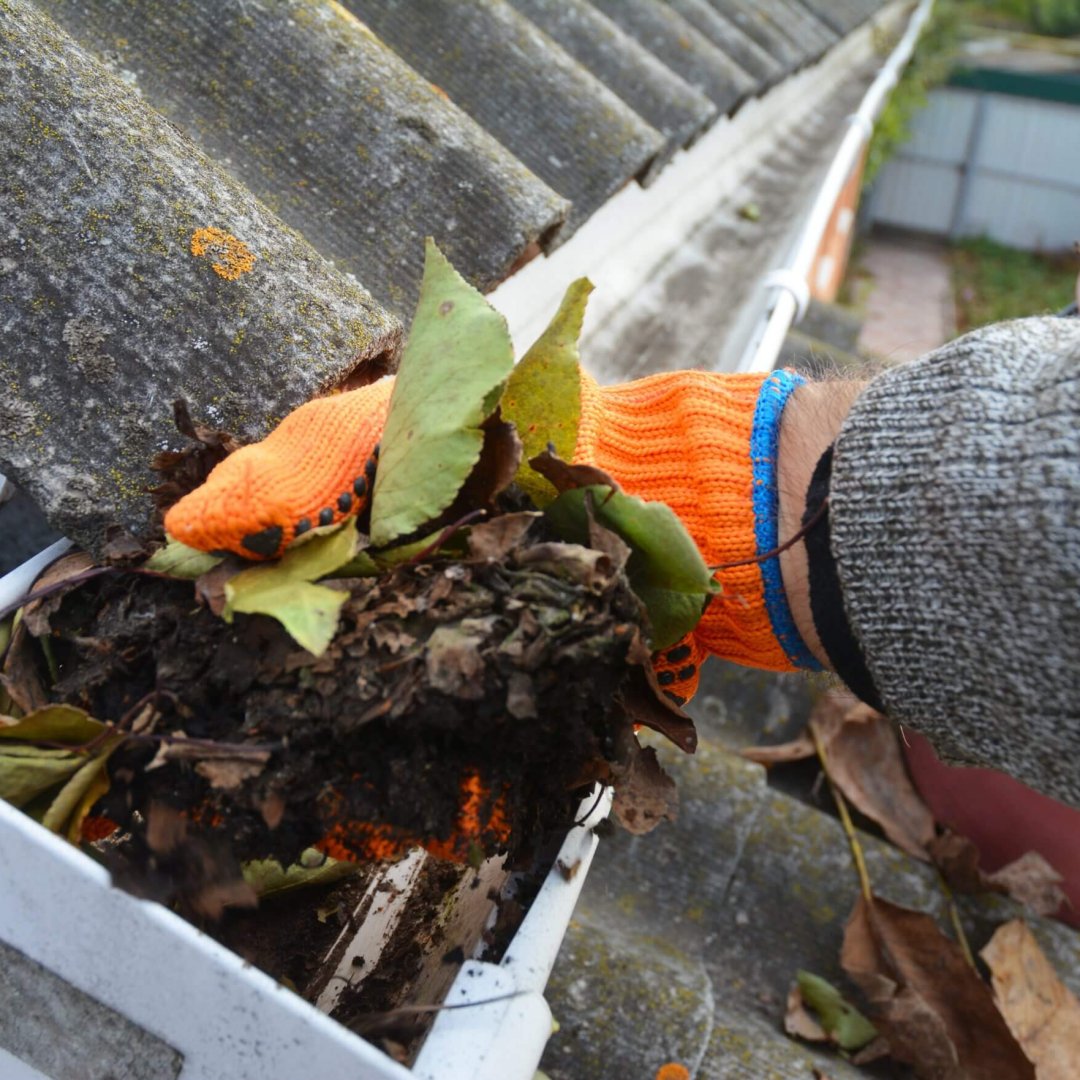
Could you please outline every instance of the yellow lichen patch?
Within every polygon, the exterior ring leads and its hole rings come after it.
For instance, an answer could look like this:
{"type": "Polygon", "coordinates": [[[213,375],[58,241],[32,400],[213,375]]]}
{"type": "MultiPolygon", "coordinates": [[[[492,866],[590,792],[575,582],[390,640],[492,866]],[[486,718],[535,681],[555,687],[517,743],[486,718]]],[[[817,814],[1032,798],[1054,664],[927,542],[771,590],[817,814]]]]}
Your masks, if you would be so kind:
{"type": "Polygon", "coordinates": [[[656,1075],[655,1080],[689,1080],[690,1074],[686,1066],[679,1063],[669,1062],[661,1066],[656,1075]]]}
{"type": "Polygon", "coordinates": [[[213,271],[225,280],[234,281],[254,268],[255,256],[244,242],[232,235],[216,227],[205,227],[196,230],[191,236],[190,249],[193,256],[199,257],[209,254],[216,260],[212,264],[213,271]]]}

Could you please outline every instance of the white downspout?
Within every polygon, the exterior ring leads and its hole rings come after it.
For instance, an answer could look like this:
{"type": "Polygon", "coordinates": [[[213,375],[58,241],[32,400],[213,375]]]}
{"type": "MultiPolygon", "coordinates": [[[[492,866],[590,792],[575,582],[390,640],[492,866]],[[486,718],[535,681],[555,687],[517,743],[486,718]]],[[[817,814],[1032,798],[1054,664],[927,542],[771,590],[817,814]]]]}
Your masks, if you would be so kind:
{"type": "Polygon", "coordinates": [[[909,60],[933,6],[933,0],[920,0],[904,34],[862,100],[859,109],[848,118],[848,128],[819,190],[786,265],[771,272],[763,281],[764,287],[780,290],[775,303],[762,319],[750,340],[738,367],[739,372],[768,371],[772,369],[790,327],[804,316],[809,300],[809,276],[825,230],[838,198],[865,144],[869,141],[875,120],[909,60]]]}

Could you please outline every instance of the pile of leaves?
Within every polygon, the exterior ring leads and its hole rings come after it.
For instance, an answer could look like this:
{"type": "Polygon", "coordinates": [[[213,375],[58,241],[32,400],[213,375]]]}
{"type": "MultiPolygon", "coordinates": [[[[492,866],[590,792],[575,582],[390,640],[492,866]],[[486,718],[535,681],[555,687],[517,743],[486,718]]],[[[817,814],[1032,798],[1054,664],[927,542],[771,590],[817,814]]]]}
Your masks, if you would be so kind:
{"type": "MultiPolygon", "coordinates": [[[[103,836],[116,873],[143,894],[181,900],[204,916],[255,899],[239,864],[268,858],[289,867],[311,846],[351,860],[394,858],[416,843],[454,861],[475,863],[498,851],[522,861],[551,830],[565,830],[582,795],[595,783],[614,785],[616,820],[641,833],[675,812],[674,786],[633,734],[636,723],[661,731],[688,753],[696,746],[692,723],[654,684],[650,650],[670,646],[696,624],[715,586],[692,541],[668,507],[626,496],[604,473],[571,464],[581,410],[577,344],[590,285],[575,282],[550,327],[516,367],[505,322],[429,243],[421,297],[393,392],[369,515],[310,532],[273,563],[202,554],[172,540],[152,554],[129,537],[114,536],[100,565],[81,552],[53,565],[3,631],[0,706],[0,795],[79,844],[103,836]]],[[[158,509],[198,483],[236,444],[229,436],[194,424],[181,409],[178,420],[197,446],[159,458],[158,509]]]]}
{"type": "Polygon", "coordinates": [[[1065,901],[1060,875],[1034,851],[990,874],[979,869],[980,853],[971,841],[939,827],[908,776],[895,724],[845,691],[831,691],[823,697],[804,732],[791,743],[747,749],[743,755],[770,767],[817,756],[824,770],[851,845],[861,892],[846,926],[839,964],[863,996],[870,1020],[821,977],[801,970],[789,994],[784,1028],[793,1036],[815,1043],[831,1044],[860,1065],[886,1058],[911,1066],[915,1076],[927,1080],[958,1080],[965,1077],[1054,1080],[1075,1076],[1080,1065],[1080,1003],[1060,981],[1025,922],[1016,918],[1000,925],[980,954],[990,978],[984,978],[966,936],[953,894],[1004,893],[1038,915],[1055,915],[1065,901]],[[847,806],[851,805],[906,853],[937,868],[946,895],[955,939],[946,936],[932,916],[891,903],[874,891],[847,806]]]}

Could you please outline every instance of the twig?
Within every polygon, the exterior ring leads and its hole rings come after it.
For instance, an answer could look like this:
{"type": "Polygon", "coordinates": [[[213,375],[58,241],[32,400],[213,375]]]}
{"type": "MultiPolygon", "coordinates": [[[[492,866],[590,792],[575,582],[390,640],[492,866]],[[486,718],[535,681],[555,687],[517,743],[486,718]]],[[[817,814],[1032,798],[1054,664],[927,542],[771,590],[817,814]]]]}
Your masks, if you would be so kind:
{"type": "Polygon", "coordinates": [[[790,538],[778,547],[760,555],[710,566],[709,570],[714,572],[763,562],[776,557],[788,550],[805,537],[823,518],[828,508],[828,499],[826,498],[808,521],[790,538]]]}
{"type": "Polygon", "coordinates": [[[872,900],[872,890],[863,852],[860,844],[843,795],[834,782],[829,772],[825,747],[815,727],[811,723],[810,730],[817,754],[838,810],[842,825],[848,840],[863,896],[869,904],[872,900]]]}
{"type": "Polygon", "coordinates": [[[27,594],[19,600],[0,609],[0,620],[4,619],[9,615],[28,604],[47,597],[62,590],[89,580],[104,574],[118,571],[120,568],[109,566],[107,567],[95,567],[81,573],[33,591],[27,594]]]}
{"type": "Polygon", "coordinates": [[[413,565],[439,550],[449,539],[454,533],[466,525],[486,515],[486,509],[477,509],[467,514],[458,520],[448,525],[443,529],[435,540],[409,559],[407,565],[413,565]]]}
{"type": "Polygon", "coordinates": [[[953,892],[939,871],[939,881],[946,898],[949,918],[957,938],[958,944],[968,964],[973,970],[977,970],[976,963],[960,919],[959,912],[953,892]]]}

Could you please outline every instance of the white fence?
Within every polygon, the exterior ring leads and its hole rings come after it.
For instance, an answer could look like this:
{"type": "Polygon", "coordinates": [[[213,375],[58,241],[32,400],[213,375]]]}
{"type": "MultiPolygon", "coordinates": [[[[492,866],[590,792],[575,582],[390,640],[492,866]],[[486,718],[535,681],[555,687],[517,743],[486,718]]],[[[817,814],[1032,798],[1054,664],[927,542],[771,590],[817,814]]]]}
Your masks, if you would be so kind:
{"type": "Polygon", "coordinates": [[[870,221],[954,238],[984,235],[1015,248],[1052,251],[1067,248],[1080,238],[1080,106],[950,86],[933,92],[928,106],[915,118],[912,140],[882,170],[874,184],[869,207],[870,221]]]}

